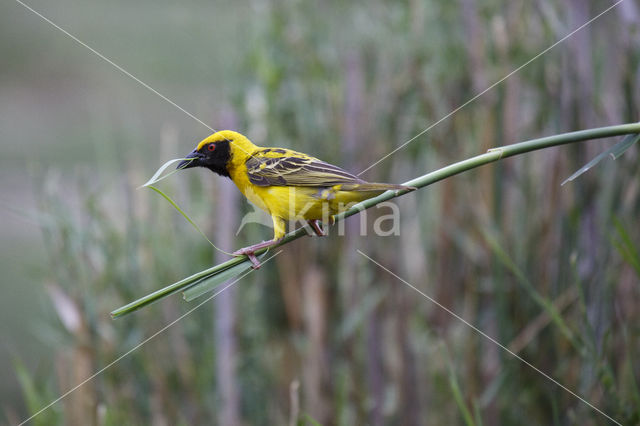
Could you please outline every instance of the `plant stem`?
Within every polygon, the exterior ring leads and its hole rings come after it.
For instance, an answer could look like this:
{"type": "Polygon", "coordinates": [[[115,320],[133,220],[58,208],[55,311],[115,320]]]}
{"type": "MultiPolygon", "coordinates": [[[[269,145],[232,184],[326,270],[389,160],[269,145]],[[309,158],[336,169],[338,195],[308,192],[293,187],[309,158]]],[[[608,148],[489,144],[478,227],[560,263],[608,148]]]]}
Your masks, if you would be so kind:
{"type": "MultiPolygon", "coordinates": [[[[640,133],[640,122],[596,128],[566,133],[531,140],[491,149],[486,153],[458,162],[416,178],[404,183],[404,185],[420,188],[461,173],[505,158],[551,147],[601,138],[640,133]]],[[[169,295],[186,289],[203,280],[244,262],[249,262],[245,256],[234,258],[193,275],[152,293],[111,312],[111,317],[116,318],[134,311],[169,295]]],[[[383,202],[403,195],[411,191],[388,191],[380,195],[356,204],[346,211],[335,215],[336,222],[344,219],[383,202]]],[[[275,248],[307,235],[307,231],[302,227],[287,234],[275,248]]],[[[256,255],[264,254],[268,249],[257,250],[256,255]]]]}

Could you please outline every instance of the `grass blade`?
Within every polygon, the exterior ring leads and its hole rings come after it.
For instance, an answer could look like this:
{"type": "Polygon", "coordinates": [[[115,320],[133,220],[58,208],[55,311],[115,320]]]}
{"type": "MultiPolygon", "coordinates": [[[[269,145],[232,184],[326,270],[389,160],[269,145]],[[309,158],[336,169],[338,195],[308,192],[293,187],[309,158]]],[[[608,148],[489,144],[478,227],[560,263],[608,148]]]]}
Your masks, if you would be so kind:
{"type": "Polygon", "coordinates": [[[580,346],[576,339],[576,337],[570,328],[566,323],[558,310],[549,300],[545,298],[538,292],[533,284],[529,280],[526,275],[519,267],[500,243],[494,234],[488,231],[483,231],[482,234],[493,253],[502,264],[513,273],[517,280],[516,280],[525,290],[529,295],[549,316],[553,322],[571,343],[579,350],[580,346]]]}
{"type": "Polygon", "coordinates": [[[170,203],[190,224],[206,239],[213,248],[225,254],[230,256],[234,256],[233,254],[225,251],[219,248],[214,244],[211,241],[206,235],[188,215],[167,195],[155,186],[148,185],[148,187],[158,193],[170,203]]]}
{"type": "Polygon", "coordinates": [[[626,136],[619,142],[612,147],[601,153],[577,171],[560,184],[563,185],[570,181],[574,180],[597,164],[605,158],[610,156],[614,160],[618,158],[627,150],[640,139],[640,134],[631,134],[626,136]]]}
{"type": "Polygon", "coordinates": [[[628,262],[633,268],[638,276],[640,277],[640,250],[634,244],[629,234],[620,220],[614,217],[614,226],[618,235],[619,240],[614,239],[614,243],[624,260],[628,262]]]}
{"type": "Polygon", "coordinates": [[[138,299],[111,312],[111,317],[114,319],[133,312],[141,308],[157,301],[165,297],[185,289],[204,280],[214,276],[237,264],[245,263],[250,264],[249,260],[245,258],[236,257],[214,267],[199,272],[138,299]]]}
{"type": "Polygon", "coordinates": [[[622,155],[632,146],[640,140],[640,133],[638,134],[625,136],[622,141],[615,145],[611,150],[610,154],[615,161],[618,158],[622,155]]]}
{"type": "Polygon", "coordinates": [[[170,160],[163,164],[147,182],[139,187],[137,188],[148,187],[166,178],[179,171],[181,169],[176,169],[166,175],[161,177],[162,173],[170,166],[174,163],[187,160],[188,161],[193,161],[193,159],[180,158],[170,160]]]}
{"type": "Polygon", "coordinates": [[[224,271],[209,278],[203,280],[187,288],[183,293],[183,299],[189,302],[213,290],[222,284],[248,271],[252,266],[251,262],[245,262],[234,266],[224,271]]]}
{"type": "Polygon", "coordinates": [[[475,422],[471,413],[465,402],[464,397],[460,389],[456,375],[454,369],[452,365],[450,365],[449,370],[449,385],[454,397],[454,400],[456,403],[464,420],[464,423],[468,426],[475,426],[475,422]]]}

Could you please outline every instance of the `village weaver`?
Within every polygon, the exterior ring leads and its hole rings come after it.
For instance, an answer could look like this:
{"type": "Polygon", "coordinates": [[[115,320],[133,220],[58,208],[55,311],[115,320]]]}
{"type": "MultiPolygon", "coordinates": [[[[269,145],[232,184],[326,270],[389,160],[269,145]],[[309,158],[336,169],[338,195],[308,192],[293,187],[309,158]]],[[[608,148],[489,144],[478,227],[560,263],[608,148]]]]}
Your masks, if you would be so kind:
{"type": "Polygon", "coordinates": [[[237,256],[246,255],[257,269],[261,265],[255,255],[257,250],[275,245],[283,238],[286,232],[286,220],[305,220],[319,237],[325,235],[319,223],[323,218],[332,224],[334,215],[349,208],[353,204],[378,195],[388,190],[412,190],[416,188],[393,184],[367,182],[340,168],[303,153],[283,148],[265,148],[254,145],[248,138],[237,132],[226,130],[216,132],[198,143],[197,147],[178,164],[177,169],[204,167],[220,175],[229,177],[248,200],[271,215],[274,227],[274,239],[243,248],[232,253],[237,256]]]}

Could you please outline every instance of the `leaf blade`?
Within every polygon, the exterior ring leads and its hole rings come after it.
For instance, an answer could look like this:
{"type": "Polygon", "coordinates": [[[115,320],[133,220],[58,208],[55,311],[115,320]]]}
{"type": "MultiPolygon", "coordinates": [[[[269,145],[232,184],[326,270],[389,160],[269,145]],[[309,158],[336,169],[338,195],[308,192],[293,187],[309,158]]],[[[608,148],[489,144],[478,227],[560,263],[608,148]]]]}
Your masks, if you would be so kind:
{"type": "Polygon", "coordinates": [[[640,133],[638,134],[631,134],[627,135],[620,141],[605,151],[601,153],[562,182],[561,186],[565,185],[568,182],[572,181],[589,170],[605,158],[610,156],[614,161],[618,158],[627,150],[640,139],[640,133]]]}
{"type": "Polygon", "coordinates": [[[176,169],[164,176],[161,176],[164,171],[170,166],[174,163],[187,160],[187,161],[191,161],[194,159],[181,158],[177,158],[168,161],[158,168],[154,175],[144,184],[137,188],[148,187],[166,178],[179,171],[181,169],[176,169]]]}
{"type": "Polygon", "coordinates": [[[224,283],[242,274],[251,269],[252,265],[251,261],[246,261],[223,271],[222,272],[211,277],[203,280],[197,283],[183,291],[183,298],[187,303],[215,289],[224,283]]]}

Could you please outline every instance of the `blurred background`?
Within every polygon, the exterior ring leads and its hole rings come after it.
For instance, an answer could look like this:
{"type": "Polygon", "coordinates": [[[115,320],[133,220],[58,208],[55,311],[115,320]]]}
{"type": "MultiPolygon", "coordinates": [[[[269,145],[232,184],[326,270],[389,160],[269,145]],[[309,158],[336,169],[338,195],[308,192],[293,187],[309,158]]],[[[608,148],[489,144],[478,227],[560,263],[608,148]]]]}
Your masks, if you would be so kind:
{"type": "MultiPolygon", "coordinates": [[[[637,146],[615,162],[608,159],[571,184],[559,186],[565,178],[617,140],[608,139],[543,150],[474,170],[396,200],[402,214],[399,237],[360,236],[360,218],[348,218],[346,235],[301,239],[287,246],[277,258],[162,333],[32,420],[33,425],[200,424],[371,424],[605,424],[605,418],[355,252],[360,249],[622,423],[640,423],[640,187],[637,146]]],[[[0,268],[2,272],[0,310],[0,419],[16,425],[195,306],[177,295],[114,322],[109,311],[224,259],[166,201],[148,189],[136,190],[165,161],[185,155],[211,131],[113,67],[16,2],[0,5],[0,268]]],[[[611,0],[502,0],[322,2],[270,1],[211,2],[31,0],[29,5],[216,129],[231,128],[248,135],[255,143],[302,150],[357,173],[610,6],[611,0]]],[[[640,2],[627,0],[362,176],[368,180],[400,182],[503,144],[580,129],[640,120],[640,2]]],[[[252,210],[231,184],[203,169],[177,174],[161,184],[221,248],[232,250],[271,236],[269,228],[251,223],[235,236],[241,217],[252,210]]],[[[385,211],[372,209],[368,222],[385,211]]]]}

